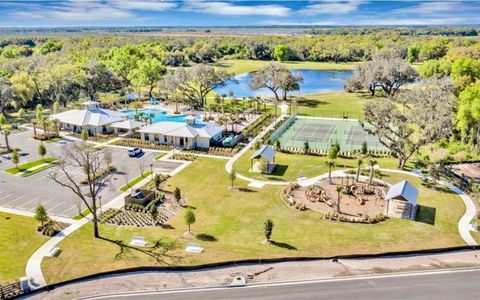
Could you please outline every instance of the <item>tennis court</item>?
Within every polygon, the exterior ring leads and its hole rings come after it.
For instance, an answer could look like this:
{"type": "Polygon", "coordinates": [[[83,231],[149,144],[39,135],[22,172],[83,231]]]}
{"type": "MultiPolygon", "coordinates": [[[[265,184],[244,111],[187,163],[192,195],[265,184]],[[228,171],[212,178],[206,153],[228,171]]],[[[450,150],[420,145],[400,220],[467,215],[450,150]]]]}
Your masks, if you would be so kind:
{"type": "Polygon", "coordinates": [[[275,134],[280,140],[282,147],[293,148],[303,148],[305,141],[308,141],[311,149],[324,150],[328,150],[334,144],[338,142],[342,151],[350,151],[361,148],[363,142],[367,142],[369,149],[378,151],[386,149],[379,141],[376,136],[368,134],[360,125],[358,121],[354,120],[330,119],[312,118],[294,117],[295,119],[289,122],[287,126],[281,127],[275,134]]]}

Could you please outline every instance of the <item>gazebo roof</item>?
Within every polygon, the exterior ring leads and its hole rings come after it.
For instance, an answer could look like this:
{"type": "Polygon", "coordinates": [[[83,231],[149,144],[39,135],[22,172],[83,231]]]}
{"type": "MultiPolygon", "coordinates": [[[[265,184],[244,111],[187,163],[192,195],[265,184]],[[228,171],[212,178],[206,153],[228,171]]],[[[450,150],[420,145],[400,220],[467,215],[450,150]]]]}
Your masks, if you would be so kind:
{"type": "Polygon", "coordinates": [[[400,182],[395,184],[390,187],[386,196],[387,200],[398,197],[401,197],[413,205],[416,205],[417,200],[419,192],[418,189],[406,180],[404,180],[400,182]]]}
{"type": "Polygon", "coordinates": [[[251,159],[259,159],[260,157],[264,157],[267,161],[272,162],[276,154],[276,151],[269,146],[268,145],[264,145],[254,153],[251,157],[251,159]]]}

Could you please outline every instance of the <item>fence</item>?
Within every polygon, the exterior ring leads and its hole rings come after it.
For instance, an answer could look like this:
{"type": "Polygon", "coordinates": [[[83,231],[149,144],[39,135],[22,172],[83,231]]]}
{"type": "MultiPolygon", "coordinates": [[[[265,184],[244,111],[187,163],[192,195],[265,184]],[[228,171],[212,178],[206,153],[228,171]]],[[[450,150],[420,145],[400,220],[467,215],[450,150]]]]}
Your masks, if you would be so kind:
{"type": "Polygon", "coordinates": [[[301,106],[303,107],[297,107],[296,111],[299,116],[307,116],[323,118],[329,118],[350,119],[355,119],[360,120],[364,117],[362,113],[357,113],[341,111],[317,111],[317,110],[301,106]]]}

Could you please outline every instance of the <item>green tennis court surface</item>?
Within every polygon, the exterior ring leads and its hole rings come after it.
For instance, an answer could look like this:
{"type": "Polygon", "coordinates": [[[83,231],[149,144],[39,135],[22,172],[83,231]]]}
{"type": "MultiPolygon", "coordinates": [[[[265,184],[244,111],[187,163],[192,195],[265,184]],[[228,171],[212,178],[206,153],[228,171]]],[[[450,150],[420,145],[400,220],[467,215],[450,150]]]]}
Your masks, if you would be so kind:
{"type": "Polygon", "coordinates": [[[308,141],[311,149],[328,150],[334,143],[338,142],[342,151],[350,151],[361,148],[362,143],[366,141],[369,149],[376,150],[386,150],[386,148],[381,144],[376,136],[368,134],[360,125],[358,121],[337,119],[303,118],[298,116],[282,133],[278,133],[282,147],[297,148],[303,148],[305,141],[308,141]]]}

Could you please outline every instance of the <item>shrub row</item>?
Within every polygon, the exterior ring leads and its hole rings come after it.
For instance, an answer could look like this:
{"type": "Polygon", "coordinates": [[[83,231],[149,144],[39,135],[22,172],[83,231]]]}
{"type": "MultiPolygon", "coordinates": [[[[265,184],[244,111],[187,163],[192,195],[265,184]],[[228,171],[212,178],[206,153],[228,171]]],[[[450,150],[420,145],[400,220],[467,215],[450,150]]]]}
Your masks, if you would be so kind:
{"type": "Polygon", "coordinates": [[[168,151],[172,149],[172,147],[170,146],[152,143],[148,141],[146,141],[136,138],[123,138],[113,142],[112,144],[115,145],[127,147],[136,147],[148,149],[159,150],[164,150],[168,151]]]}
{"type": "Polygon", "coordinates": [[[55,138],[59,137],[59,135],[57,133],[53,132],[49,132],[47,133],[40,133],[33,136],[34,139],[41,141],[46,141],[55,138]]]}
{"type": "MultiPolygon", "coordinates": [[[[315,149],[310,148],[308,152],[306,153],[304,148],[300,147],[281,147],[280,152],[292,154],[301,154],[317,156],[325,156],[329,154],[329,150],[321,149],[315,149]]],[[[373,157],[388,157],[392,155],[392,152],[387,150],[368,150],[368,154],[373,157]]],[[[361,151],[356,149],[352,151],[342,151],[338,153],[338,157],[349,158],[353,158],[357,156],[361,151]]]]}
{"type": "Polygon", "coordinates": [[[267,126],[268,126],[273,119],[273,112],[266,112],[263,114],[256,120],[245,128],[242,132],[245,138],[251,137],[255,137],[257,135],[267,126]]]}
{"type": "MultiPolygon", "coordinates": [[[[104,176],[112,172],[114,172],[118,169],[117,168],[113,166],[109,166],[101,170],[97,173],[95,175],[93,179],[94,180],[96,180],[103,177],[104,176]]],[[[87,178],[83,178],[80,182],[82,184],[86,184],[88,183],[88,179],[87,178]]]]}
{"type": "Polygon", "coordinates": [[[238,149],[236,148],[222,147],[209,147],[211,148],[191,149],[182,150],[182,152],[186,152],[198,154],[205,154],[217,156],[226,156],[231,157],[235,155],[238,151],[238,149]]]}
{"type": "Polygon", "coordinates": [[[270,139],[272,134],[286,122],[286,121],[290,119],[287,117],[288,118],[284,118],[273,127],[264,135],[263,140],[265,144],[270,144],[275,141],[271,141],[270,139]]]}
{"type": "Polygon", "coordinates": [[[362,217],[352,217],[337,213],[338,212],[329,212],[324,215],[324,219],[328,219],[330,220],[344,222],[357,223],[372,224],[377,223],[383,221],[387,219],[387,218],[388,217],[381,213],[370,216],[367,215],[362,217]]]}

